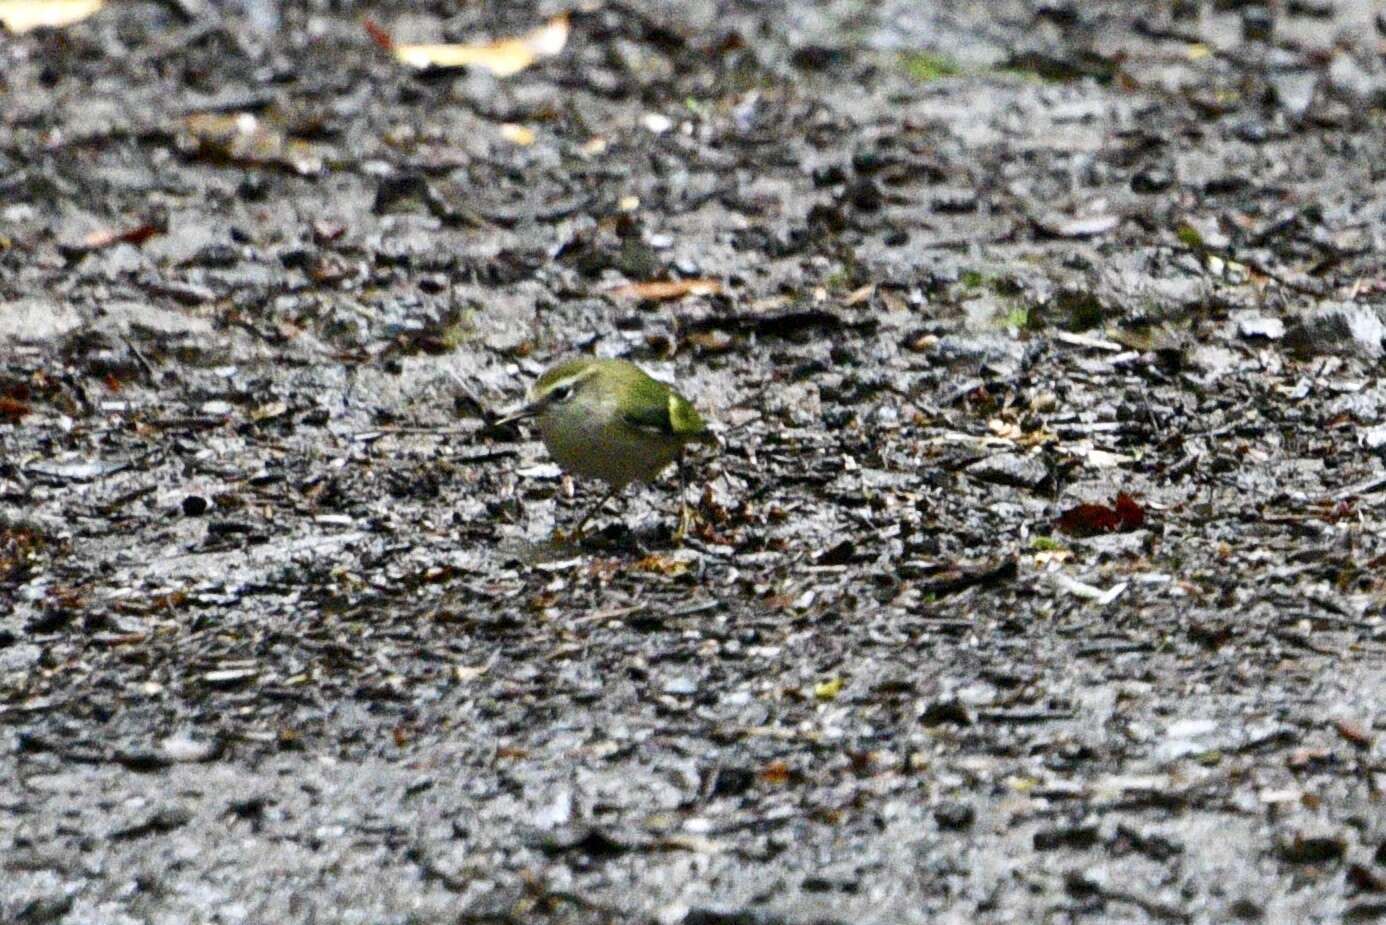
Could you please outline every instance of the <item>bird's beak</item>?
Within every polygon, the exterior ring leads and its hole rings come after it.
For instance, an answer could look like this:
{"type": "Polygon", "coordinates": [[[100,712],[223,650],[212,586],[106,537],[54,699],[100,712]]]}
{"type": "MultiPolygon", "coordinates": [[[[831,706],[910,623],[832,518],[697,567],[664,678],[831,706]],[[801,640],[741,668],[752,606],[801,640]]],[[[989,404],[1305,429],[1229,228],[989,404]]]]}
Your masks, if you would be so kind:
{"type": "Polygon", "coordinates": [[[537,415],[541,409],[537,403],[530,403],[494,421],[492,425],[497,427],[513,423],[531,418],[537,415]]]}

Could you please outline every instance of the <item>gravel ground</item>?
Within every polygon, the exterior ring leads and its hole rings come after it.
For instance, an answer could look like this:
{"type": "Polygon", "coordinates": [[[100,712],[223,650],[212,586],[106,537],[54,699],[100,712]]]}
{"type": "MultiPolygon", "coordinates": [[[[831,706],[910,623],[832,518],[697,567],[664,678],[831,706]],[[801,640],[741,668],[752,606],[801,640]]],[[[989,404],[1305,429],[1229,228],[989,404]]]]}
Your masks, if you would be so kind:
{"type": "Polygon", "coordinates": [[[130,0],[65,27],[0,41],[0,731],[0,921],[60,923],[647,923],[1336,922],[1386,919],[1386,621],[1383,617],[1386,280],[1386,26],[1371,3],[882,2],[271,4],[130,0]],[[631,490],[579,545],[555,540],[595,489],[566,481],[529,433],[495,421],[550,361],[578,351],[625,357],[678,382],[722,433],[724,448],[689,459],[697,526],[678,543],[676,478],[631,490]],[[385,45],[519,37],[567,12],[567,44],[517,74],[407,68],[385,45]]]}

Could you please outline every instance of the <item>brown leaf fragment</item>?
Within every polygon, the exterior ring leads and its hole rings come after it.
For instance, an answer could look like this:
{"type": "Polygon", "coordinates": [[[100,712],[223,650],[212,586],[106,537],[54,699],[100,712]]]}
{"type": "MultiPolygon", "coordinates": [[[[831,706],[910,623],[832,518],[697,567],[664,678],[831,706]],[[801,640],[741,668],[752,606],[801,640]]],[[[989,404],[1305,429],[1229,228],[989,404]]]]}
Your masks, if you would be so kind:
{"type": "Polygon", "coordinates": [[[792,772],[788,765],[782,760],[775,760],[764,766],[760,771],[758,776],[766,783],[778,785],[786,784],[791,780],[792,772]]]}
{"type": "Polygon", "coordinates": [[[1333,722],[1334,727],[1342,737],[1355,747],[1362,749],[1368,749],[1372,746],[1374,739],[1370,732],[1351,720],[1343,719],[1338,719],[1333,722]]]}
{"type": "Polygon", "coordinates": [[[974,563],[961,563],[953,565],[921,582],[917,586],[921,591],[938,595],[955,593],[970,587],[981,585],[989,585],[1012,579],[1018,574],[1018,564],[1015,558],[1008,558],[997,561],[974,563]]]}
{"type": "Polygon", "coordinates": [[[290,138],[282,128],[252,113],[203,112],[185,116],[179,127],[178,140],[179,148],[189,155],[209,160],[240,165],[281,167],[302,176],[314,176],[322,172],[324,162],[309,144],[290,138]]]}
{"type": "Polygon", "coordinates": [[[69,258],[74,258],[122,243],[130,243],[138,247],[153,237],[167,231],[166,226],[159,222],[143,222],[137,225],[127,228],[104,229],[90,233],[75,243],[63,243],[59,245],[60,251],[69,258]]]}
{"type": "Polygon", "coordinates": [[[0,395],[0,421],[16,424],[26,415],[32,412],[31,407],[24,402],[0,395]]]}
{"type": "Polygon", "coordinates": [[[632,298],[641,300],[658,302],[675,300],[690,296],[710,296],[722,293],[723,288],[720,282],[714,279],[700,278],[665,281],[650,281],[623,285],[607,290],[605,294],[613,298],[632,298]]]}
{"type": "Polygon", "coordinates": [[[645,572],[667,576],[678,576],[688,571],[689,565],[687,561],[656,553],[651,553],[635,563],[632,567],[633,571],[645,572]]]}

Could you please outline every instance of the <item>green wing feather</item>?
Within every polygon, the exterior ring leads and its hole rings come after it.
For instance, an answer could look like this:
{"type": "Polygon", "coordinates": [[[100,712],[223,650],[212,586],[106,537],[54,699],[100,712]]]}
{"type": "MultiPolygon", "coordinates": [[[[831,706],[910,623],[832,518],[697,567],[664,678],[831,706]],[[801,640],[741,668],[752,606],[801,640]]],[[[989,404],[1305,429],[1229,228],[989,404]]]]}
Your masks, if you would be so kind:
{"type": "Polygon", "coordinates": [[[632,410],[625,414],[626,420],[634,426],[686,441],[710,443],[714,440],[703,419],[691,403],[669,386],[656,380],[636,368],[630,367],[639,375],[633,377],[628,385],[635,399],[632,410]]]}

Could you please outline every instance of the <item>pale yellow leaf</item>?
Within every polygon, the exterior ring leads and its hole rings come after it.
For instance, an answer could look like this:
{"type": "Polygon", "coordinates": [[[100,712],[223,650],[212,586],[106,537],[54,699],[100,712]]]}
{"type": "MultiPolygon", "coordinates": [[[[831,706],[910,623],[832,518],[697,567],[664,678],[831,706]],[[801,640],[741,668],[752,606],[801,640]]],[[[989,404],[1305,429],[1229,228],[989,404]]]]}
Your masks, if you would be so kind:
{"type": "Polygon", "coordinates": [[[607,291],[607,295],[618,298],[633,298],[650,301],[668,301],[690,295],[707,296],[722,293],[722,285],[716,279],[696,278],[683,280],[642,282],[619,286],[607,291]]]}
{"type": "Polygon", "coordinates": [[[526,146],[533,144],[536,139],[536,133],[528,127],[507,122],[500,127],[500,134],[503,139],[515,145],[526,146]]]}
{"type": "Polygon", "coordinates": [[[813,691],[815,698],[821,701],[829,701],[835,699],[842,690],[844,686],[844,681],[840,678],[833,678],[817,683],[813,691]]]}
{"type": "Polygon", "coordinates": [[[869,283],[849,293],[844,302],[845,306],[852,307],[869,301],[876,289],[875,283],[869,283]]]}
{"type": "Polygon", "coordinates": [[[44,27],[57,28],[78,22],[90,16],[102,8],[105,0],[0,0],[0,22],[9,33],[18,34],[44,27]]]}
{"type": "Polygon", "coordinates": [[[526,69],[538,60],[556,55],[565,47],[569,33],[569,23],[566,15],[562,15],[524,36],[507,38],[484,44],[400,44],[391,46],[398,61],[416,69],[439,68],[475,67],[490,71],[498,77],[507,77],[526,69]]]}

